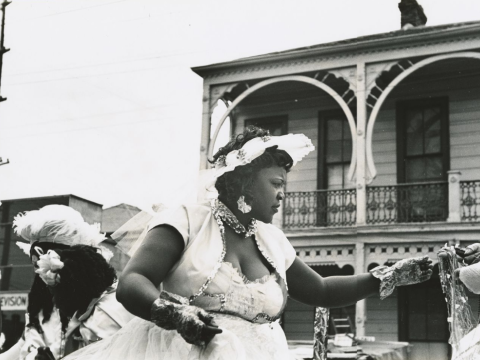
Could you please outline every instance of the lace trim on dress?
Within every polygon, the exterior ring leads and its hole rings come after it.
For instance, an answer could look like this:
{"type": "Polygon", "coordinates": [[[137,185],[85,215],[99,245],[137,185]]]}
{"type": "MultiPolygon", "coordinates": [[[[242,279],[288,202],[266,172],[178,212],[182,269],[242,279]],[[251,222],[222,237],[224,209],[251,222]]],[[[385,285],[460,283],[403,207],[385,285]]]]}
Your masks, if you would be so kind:
{"type": "Polygon", "coordinates": [[[254,235],[254,238],[258,248],[261,253],[264,257],[270,264],[275,270],[276,273],[281,277],[285,284],[285,286],[288,292],[288,285],[286,279],[280,273],[274,261],[269,257],[265,251],[261,246],[257,238],[258,237],[254,235]]]}
{"type": "Polygon", "coordinates": [[[245,284],[264,284],[270,280],[273,279],[277,280],[277,277],[275,273],[267,274],[255,280],[250,280],[242,273],[240,269],[236,268],[232,263],[225,261],[223,263],[229,266],[242,280],[245,284]]]}

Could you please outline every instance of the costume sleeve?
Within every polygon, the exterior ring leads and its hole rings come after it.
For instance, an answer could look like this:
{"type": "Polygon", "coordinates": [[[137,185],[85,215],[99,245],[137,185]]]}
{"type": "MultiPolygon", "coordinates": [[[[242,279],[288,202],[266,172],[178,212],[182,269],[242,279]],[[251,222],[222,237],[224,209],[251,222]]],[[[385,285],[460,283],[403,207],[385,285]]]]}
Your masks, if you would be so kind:
{"type": "Polygon", "coordinates": [[[275,262],[277,269],[282,277],[286,277],[286,270],[294,263],[296,256],[296,252],[295,250],[286,237],[282,230],[273,225],[260,222],[257,222],[257,237],[260,243],[261,247],[265,250],[267,255],[275,262]]]}
{"type": "Polygon", "coordinates": [[[295,250],[287,238],[284,235],[284,241],[282,242],[283,250],[283,251],[285,255],[285,265],[286,271],[292,265],[296,257],[296,252],[295,250]]]}
{"type": "Polygon", "coordinates": [[[288,269],[293,263],[296,257],[296,252],[294,248],[288,239],[282,231],[273,225],[269,225],[273,228],[274,228],[275,234],[275,238],[278,242],[280,248],[283,254],[285,261],[285,270],[289,270],[288,269]]]}
{"type": "Polygon", "coordinates": [[[168,225],[173,227],[179,232],[183,239],[186,246],[188,242],[190,237],[190,230],[188,213],[183,205],[176,208],[164,210],[157,214],[151,221],[148,226],[148,231],[158,226],[164,225],[168,225]]]}
{"type": "MultiPolygon", "coordinates": [[[[80,323],[79,330],[83,340],[86,345],[96,341],[110,337],[127,324],[134,316],[125,309],[116,299],[116,293],[113,291],[106,294],[104,294],[98,299],[91,303],[85,314],[78,319],[80,323]]],[[[67,333],[67,337],[71,335],[71,333],[67,333]]]]}
{"type": "Polygon", "coordinates": [[[31,327],[25,327],[24,337],[25,341],[23,343],[20,350],[20,355],[19,359],[33,359],[36,355],[36,348],[48,346],[45,342],[44,338],[35,328],[31,327]]]}
{"type": "Polygon", "coordinates": [[[17,360],[21,359],[20,357],[20,353],[21,349],[23,346],[24,342],[25,342],[23,338],[20,338],[18,342],[8,350],[7,351],[0,354],[0,360],[17,360]]]}
{"type": "Polygon", "coordinates": [[[480,294],[480,262],[475,264],[461,268],[460,271],[459,278],[468,289],[472,292],[476,294],[480,294]]]}

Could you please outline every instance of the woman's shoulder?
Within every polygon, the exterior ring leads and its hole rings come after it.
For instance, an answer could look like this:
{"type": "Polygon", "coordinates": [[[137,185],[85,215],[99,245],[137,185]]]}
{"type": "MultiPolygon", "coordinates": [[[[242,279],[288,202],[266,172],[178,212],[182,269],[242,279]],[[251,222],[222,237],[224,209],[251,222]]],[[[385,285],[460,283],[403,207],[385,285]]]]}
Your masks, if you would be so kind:
{"type": "Polygon", "coordinates": [[[184,204],[163,208],[159,213],[155,214],[148,227],[148,230],[161,225],[169,225],[175,228],[182,236],[186,245],[190,239],[193,239],[206,220],[210,219],[211,213],[211,206],[207,203],[191,203],[189,204],[184,204]]]}
{"type": "Polygon", "coordinates": [[[283,231],[276,226],[272,224],[262,222],[257,220],[257,229],[261,231],[262,231],[262,233],[270,234],[277,237],[280,236],[286,239],[286,237],[283,231]]]}

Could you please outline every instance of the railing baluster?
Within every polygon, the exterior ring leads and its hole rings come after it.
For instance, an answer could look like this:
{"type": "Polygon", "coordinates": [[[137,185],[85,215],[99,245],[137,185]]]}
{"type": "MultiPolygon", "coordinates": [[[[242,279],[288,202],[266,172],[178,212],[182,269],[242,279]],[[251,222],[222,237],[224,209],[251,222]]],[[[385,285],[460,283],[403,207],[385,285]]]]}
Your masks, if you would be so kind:
{"type": "Polygon", "coordinates": [[[460,181],[461,199],[461,219],[464,221],[476,221],[480,220],[479,212],[480,200],[480,179],[475,181],[460,181]]]}
{"type": "Polygon", "coordinates": [[[320,227],[333,226],[331,227],[352,226],[356,224],[356,189],[341,189],[339,190],[321,190],[306,192],[287,192],[284,203],[283,220],[283,227],[286,229],[320,227]]]}
{"type": "Polygon", "coordinates": [[[448,186],[447,182],[435,182],[431,183],[401,184],[386,186],[373,186],[367,188],[367,224],[382,224],[401,223],[422,222],[445,221],[448,215],[448,186]]]}

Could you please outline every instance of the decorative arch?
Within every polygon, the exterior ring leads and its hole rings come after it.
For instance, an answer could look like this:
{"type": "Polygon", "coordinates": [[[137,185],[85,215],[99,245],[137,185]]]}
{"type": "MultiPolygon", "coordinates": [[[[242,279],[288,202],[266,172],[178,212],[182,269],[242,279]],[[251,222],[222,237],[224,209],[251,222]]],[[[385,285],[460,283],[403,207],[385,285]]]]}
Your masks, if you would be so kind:
{"type": "Polygon", "coordinates": [[[435,62],[448,59],[461,58],[465,58],[480,59],[480,53],[474,52],[463,52],[459,53],[445,54],[424,59],[414,64],[396,77],[384,90],[376,102],[370,115],[367,126],[366,141],[366,154],[367,166],[371,176],[369,182],[373,181],[377,174],[377,171],[373,159],[372,142],[374,125],[380,109],[390,92],[403,80],[408,76],[419,69],[435,62]]]}
{"type": "Polygon", "coordinates": [[[296,81],[310,84],[325,91],[328,94],[338,103],[344,112],[347,118],[351,132],[352,138],[352,149],[351,162],[348,176],[351,181],[355,172],[356,160],[356,127],[353,115],[344,99],[334,90],[329,86],[318,80],[301,75],[293,75],[291,76],[286,76],[269,79],[262,81],[247,89],[232,102],[218,123],[208,148],[208,157],[212,157],[213,148],[219,132],[225,120],[236,106],[249,95],[262,88],[269,85],[280,82],[292,81],[296,81]]]}

